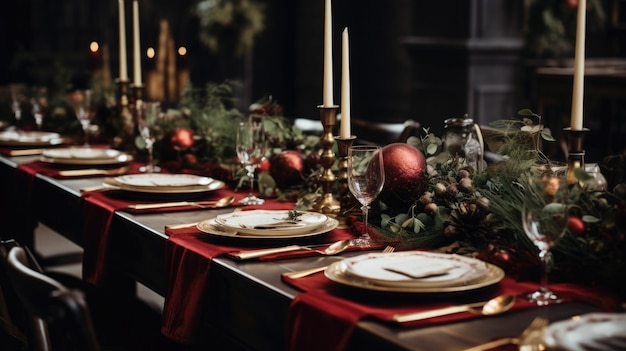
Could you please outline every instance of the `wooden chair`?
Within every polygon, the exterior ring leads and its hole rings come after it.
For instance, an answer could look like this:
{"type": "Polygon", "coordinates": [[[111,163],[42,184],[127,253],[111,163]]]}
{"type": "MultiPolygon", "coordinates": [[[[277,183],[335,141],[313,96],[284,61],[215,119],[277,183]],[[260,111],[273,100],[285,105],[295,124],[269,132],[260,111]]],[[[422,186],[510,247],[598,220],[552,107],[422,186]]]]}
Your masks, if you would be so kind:
{"type": "Polygon", "coordinates": [[[42,343],[30,349],[37,350],[75,350],[96,351],[100,349],[92,322],[91,315],[81,291],[70,289],[53,279],[43,274],[34,259],[24,247],[14,246],[8,250],[5,263],[8,275],[12,286],[19,300],[23,305],[25,310],[33,320],[44,320],[47,327],[48,338],[42,337],[42,343]]]}

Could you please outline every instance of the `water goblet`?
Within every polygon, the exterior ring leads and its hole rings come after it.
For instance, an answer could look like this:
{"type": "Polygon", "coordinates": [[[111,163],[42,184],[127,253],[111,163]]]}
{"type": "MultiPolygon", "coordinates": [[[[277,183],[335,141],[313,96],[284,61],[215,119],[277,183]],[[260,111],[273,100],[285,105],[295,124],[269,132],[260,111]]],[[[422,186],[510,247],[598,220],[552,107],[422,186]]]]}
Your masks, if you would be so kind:
{"type": "Polygon", "coordinates": [[[371,238],[368,232],[368,218],[369,206],[382,190],[385,182],[385,178],[382,149],[379,146],[359,145],[348,148],[348,162],[347,177],[349,189],[362,206],[364,228],[362,233],[358,238],[353,240],[352,244],[356,246],[371,246],[371,238]]]}
{"type": "Polygon", "coordinates": [[[76,90],[71,93],[70,98],[72,104],[78,121],[79,121],[83,130],[83,135],[84,141],[83,143],[85,147],[89,146],[89,131],[91,124],[91,94],[92,94],[90,90],[76,90]]]}
{"type": "Polygon", "coordinates": [[[256,123],[252,121],[239,123],[237,137],[236,152],[241,163],[247,171],[247,175],[249,179],[250,189],[249,195],[238,202],[244,205],[259,205],[264,203],[263,199],[257,197],[253,194],[254,184],[254,179],[255,171],[264,156],[265,150],[265,138],[262,123],[256,123]]]}
{"type": "Polygon", "coordinates": [[[161,171],[160,167],[154,165],[154,158],[153,154],[154,144],[156,140],[154,129],[157,119],[160,115],[160,106],[159,102],[149,103],[138,102],[136,112],[137,116],[137,125],[140,137],[142,138],[145,144],[145,147],[148,153],[148,160],[146,165],[139,168],[139,172],[152,173],[157,173],[161,171]]]}
{"type": "Polygon", "coordinates": [[[548,276],[552,260],[551,248],[563,237],[567,226],[568,216],[568,184],[565,176],[544,175],[536,177],[529,177],[522,210],[522,223],[525,234],[539,250],[539,258],[541,262],[541,273],[540,286],[537,290],[526,295],[526,297],[530,302],[541,306],[551,304],[561,303],[563,299],[553,293],[548,286],[548,276]]]}

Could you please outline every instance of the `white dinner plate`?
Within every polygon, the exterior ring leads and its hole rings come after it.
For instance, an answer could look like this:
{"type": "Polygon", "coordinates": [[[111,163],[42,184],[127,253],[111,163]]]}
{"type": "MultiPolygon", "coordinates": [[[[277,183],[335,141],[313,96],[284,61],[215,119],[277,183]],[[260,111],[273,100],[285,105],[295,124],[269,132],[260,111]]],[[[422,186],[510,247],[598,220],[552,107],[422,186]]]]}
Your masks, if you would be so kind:
{"type": "Polygon", "coordinates": [[[561,350],[581,351],[592,350],[601,351],[626,350],[626,313],[589,313],[569,319],[550,324],[544,331],[543,337],[546,344],[550,349],[561,350]]]}
{"type": "Polygon", "coordinates": [[[0,145],[9,146],[20,146],[24,147],[37,146],[49,146],[61,144],[63,140],[58,133],[35,131],[4,131],[0,133],[0,145]]]}
{"type": "Polygon", "coordinates": [[[276,240],[309,238],[324,234],[334,229],[338,226],[338,221],[332,218],[328,218],[321,226],[318,226],[310,231],[296,234],[282,235],[271,233],[262,236],[245,234],[229,228],[227,228],[217,223],[215,218],[211,219],[205,220],[197,224],[197,228],[201,231],[212,236],[223,238],[227,238],[249,240],[276,240]]]}
{"type": "Polygon", "coordinates": [[[42,161],[56,164],[77,165],[106,165],[130,162],[132,160],[132,156],[118,150],[84,147],[68,147],[70,148],[48,149],[44,150],[41,159],[42,161]]]}
{"type": "Polygon", "coordinates": [[[298,216],[292,224],[289,219],[290,211],[284,210],[253,210],[251,211],[243,211],[230,213],[217,216],[216,222],[224,227],[243,234],[261,236],[294,235],[309,232],[324,224],[328,218],[326,215],[315,212],[302,212],[298,211],[298,216]]]}
{"type": "Polygon", "coordinates": [[[412,251],[408,252],[398,252],[390,254],[376,253],[364,254],[345,260],[347,273],[382,286],[407,287],[447,287],[464,285],[488,273],[489,269],[486,263],[480,260],[454,254],[449,254],[420,251],[412,251]]]}
{"type": "Polygon", "coordinates": [[[195,193],[209,192],[220,189],[226,186],[224,182],[211,178],[185,174],[168,174],[152,173],[150,174],[137,174],[121,176],[113,178],[105,178],[103,182],[107,185],[113,186],[126,191],[145,193],[178,194],[195,193]]]}
{"type": "Polygon", "coordinates": [[[443,293],[458,293],[467,292],[493,285],[501,281],[505,275],[503,269],[491,264],[487,264],[488,272],[477,279],[468,282],[464,285],[445,287],[402,286],[389,286],[379,285],[371,281],[351,274],[347,272],[347,266],[343,260],[331,264],[325,271],[325,276],[332,281],[344,285],[373,291],[397,293],[418,293],[422,294],[443,293]]]}

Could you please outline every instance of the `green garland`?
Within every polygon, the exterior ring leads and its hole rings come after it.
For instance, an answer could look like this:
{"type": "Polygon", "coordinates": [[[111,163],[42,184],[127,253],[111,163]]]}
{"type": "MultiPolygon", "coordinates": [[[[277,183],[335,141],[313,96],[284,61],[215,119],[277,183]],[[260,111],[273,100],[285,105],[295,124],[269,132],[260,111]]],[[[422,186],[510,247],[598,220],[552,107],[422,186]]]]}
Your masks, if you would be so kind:
{"type": "MultiPolygon", "coordinates": [[[[444,153],[434,154],[431,145],[438,145],[439,139],[430,134],[411,142],[429,156],[427,191],[405,212],[400,212],[379,202],[372,214],[372,221],[381,236],[388,241],[397,241],[401,247],[436,249],[474,254],[503,267],[511,274],[532,278],[538,264],[537,249],[524,233],[520,219],[523,201],[528,196],[527,175],[555,166],[539,151],[540,140],[547,142],[553,140],[548,130],[534,123],[541,118],[528,110],[521,110],[521,119],[495,122],[488,137],[499,153],[505,151],[510,160],[489,165],[484,172],[477,173],[465,164],[463,158],[456,158],[444,153]]],[[[593,282],[604,285],[626,295],[626,283],[617,278],[626,270],[626,192],[623,184],[610,191],[597,189],[594,177],[578,168],[575,173],[577,181],[570,188],[570,224],[565,236],[552,250],[555,258],[554,275],[559,279],[568,281],[593,282]]]]}

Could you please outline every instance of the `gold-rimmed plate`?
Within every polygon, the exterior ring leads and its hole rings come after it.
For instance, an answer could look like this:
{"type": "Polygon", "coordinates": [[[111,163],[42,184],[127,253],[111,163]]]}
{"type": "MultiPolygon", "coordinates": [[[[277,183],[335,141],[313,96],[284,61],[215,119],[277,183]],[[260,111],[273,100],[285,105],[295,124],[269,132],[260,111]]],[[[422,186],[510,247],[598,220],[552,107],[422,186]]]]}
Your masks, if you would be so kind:
{"type": "Polygon", "coordinates": [[[332,281],[347,286],[368,290],[380,292],[403,293],[434,294],[432,293],[457,293],[468,292],[490,286],[499,283],[505,276],[504,271],[500,268],[491,264],[487,264],[488,272],[484,275],[474,280],[467,282],[463,285],[443,287],[402,286],[385,286],[379,285],[367,279],[350,274],[347,270],[347,266],[343,260],[331,264],[325,271],[325,276],[332,281]]]}
{"type": "Polygon", "coordinates": [[[290,211],[284,210],[250,210],[230,213],[217,216],[216,222],[222,226],[242,234],[260,236],[286,236],[309,232],[326,223],[328,216],[317,212],[297,211],[297,218],[291,218],[290,211]]]}
{"type": "Polygon", "coordinates": [[[6,146],[23,147],[41,147],[59,145],[63,142],[61,136],[57,133],[37,131],[14,131],[11,130],[0,132],[0,145],[6,146]]]}
{"type": "Polygon", "coordinates": [[[161,174],[154,173],[150,174],[136,174],[103,179],[104,184],[116,187],[122,190],[139,193],[162,194],[188,194],[208,192],[220,189],[225,187],[225,183],[216,179],[185,174],[161,174]]]}
{"type": "Polygon", "coordinates": [[[48,163],[66,165],[112,165],[130,162],[133,158],[132,156],[118,150],[101,148],[79,147],[68,147],[70,148],[47,149],[42,153],[41,160],[48,163]]]}
{"type": "Polygon", "coordinates": [[[443,287],[464,285],[477,279],[489,272],[487,263],[478,259],[459,255],[422,251],[405,251],[388,254],[378,253],[369,253],[350,258],[345,260],[347,273],[381,286],[406,287],[443,287]]]}
{"type": "Polygon", "coordinates": [[[218,238],[223,238],[247,240],[274,240],[297,239],[309,238],[322,235],[334,229],[338,226],[338,220],[331,218],[329,218],[320,226],[307,232],[288,235],[274,235],[270,234],[262,236],[256,235],[249,235],[244,233],[240,233],[230,228],[225,227],[221,225],[214,218],[199,222],[197,225],[197,229],[211,236],[218,238]]]}

